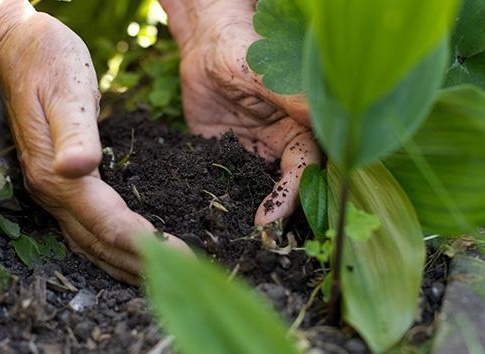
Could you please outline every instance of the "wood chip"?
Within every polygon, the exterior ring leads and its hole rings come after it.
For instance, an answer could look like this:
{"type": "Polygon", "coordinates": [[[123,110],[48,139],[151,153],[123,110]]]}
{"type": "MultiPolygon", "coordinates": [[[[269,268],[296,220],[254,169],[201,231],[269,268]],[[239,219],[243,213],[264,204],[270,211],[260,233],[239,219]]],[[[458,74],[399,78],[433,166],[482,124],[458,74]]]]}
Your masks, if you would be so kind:
{"type": "Polygon", "coordinates": [[[70,290],[70,289],[63,285],[52,279],[47,279],[46,282],[47,287],[52,290],[60,292],[69,292],[70,290]]]}
{"type": "Polygon", "coordinates": [[[69,291],[70,291],[75,293],[79,291],[68,279],[59,272],[57,271],[54,272],[54,273],[57,278],[65,287],[69,289],[69,291]]]}

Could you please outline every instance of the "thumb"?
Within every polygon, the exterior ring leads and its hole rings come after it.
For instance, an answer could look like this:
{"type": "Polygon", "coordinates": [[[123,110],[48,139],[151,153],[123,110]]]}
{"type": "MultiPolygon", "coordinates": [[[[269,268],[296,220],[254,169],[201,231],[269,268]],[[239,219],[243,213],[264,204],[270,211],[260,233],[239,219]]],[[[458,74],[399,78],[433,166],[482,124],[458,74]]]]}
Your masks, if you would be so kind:
{"type": "Polygon", "coordinates": [[[98,167],[102,156],[101,146],[97,124],[97,120],[99,113],[99,97],[96,76],[87,50],[82,43],[81,53],[77,52],[77,60],[71,60],[64,64],[68,71],[61,82],[57,82],[52,89],[47,89],[41,100],[45,115],[49,123],[55,154],[53,166],[54,170],[61,175],[70,178],[80,177],[88,174],[98,167]]]}
{"type": "Polygon", "coordinates": [[[294,212],[298,205],[299,199],[299,185],[302,173],[306,166],[315,163],[320,163],[321,157],[320,151],[310,131],[307,131],[295,137],[286,147],[283,153],[281,161],[281,166],[282,176],[280,180],[274,187],[272,193],[265,198],[256,212],[255,221],[255,225],[265,225],[278,219],[286,219],[294,212]]]}

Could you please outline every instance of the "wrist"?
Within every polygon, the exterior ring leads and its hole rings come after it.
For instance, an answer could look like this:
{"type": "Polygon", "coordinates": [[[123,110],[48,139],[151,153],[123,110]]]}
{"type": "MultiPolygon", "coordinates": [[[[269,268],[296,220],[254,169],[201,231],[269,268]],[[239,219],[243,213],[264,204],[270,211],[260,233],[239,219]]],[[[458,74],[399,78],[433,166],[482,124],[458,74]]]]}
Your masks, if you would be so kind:
{"type": "Polygon", "coordinates": [[[182,51],[186,46],[186,45],[195,34],[196,28],[198,27],[202,13],[220,0],[159,0],[160,3],[168,17],[168,24],[170,32],[177,42],[182,51]]]}

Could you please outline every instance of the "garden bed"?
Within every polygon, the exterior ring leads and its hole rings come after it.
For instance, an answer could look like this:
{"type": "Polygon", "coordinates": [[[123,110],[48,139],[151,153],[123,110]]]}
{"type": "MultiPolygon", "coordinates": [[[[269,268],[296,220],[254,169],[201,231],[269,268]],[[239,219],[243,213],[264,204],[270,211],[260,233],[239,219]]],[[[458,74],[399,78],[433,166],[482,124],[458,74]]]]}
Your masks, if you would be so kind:
{"type": "MultiPolygon", "coordinates": [[[[278,174],[277,165],[267,166],[263,161],[244,150],[230,131],[219,140],[208,140],[171,130],[162,124],[151,122],[143,111],[130,114],[121,114],[104,122],[101,127],[104,155],[101,170],[102,177],[120,193],[131,208],[144,216],[161,230],[175,234],[225,267],[229,276],[240,276],[268,297],[290,326],[308,301],[314,288],[321,280],[324,274],[318,263],[307,257],[302,250],[280,255],[263,249],[257,231],[253,227],[254,212],[265,196],[270,193],[278,174]]],[[[0,353],[174,353],[168,346],[162,351],[168,340],[152,318],[141,291],[117,282],[81,258],[70,253],[64,260],[53,260],[29,270],[20,262],[7,238],[0,237],[0,263],[17,276],[8,290],[0,296],[0,353]],[[80,309],[71,301],[84,296],[86,307],[80,309]]],[[[300,326],[303,340],[314,353],[368,353],[367,348],[361,339],[348,328],[335,329],[325,325],[325,307],[318,296],[304,316],[300,326]]],[[[433,322],[439,310],[447,273],[447,259],[430,250],[422,291],[420,313],[408,337],[411,342],[422,343],[432,336],[433,322]]],[[[48,232],[59,234],[52,219],[34,205],[19,186],[20,177],[17,173],[15,194],[22,210],[8,206],[1,209],[1,213],[20,224],[23,232],[40,238],[48,232]]],[[[311,234],[300,210],[287,222],[281,242],[283,247],[291,234],[300,246],[311,234]]]]}

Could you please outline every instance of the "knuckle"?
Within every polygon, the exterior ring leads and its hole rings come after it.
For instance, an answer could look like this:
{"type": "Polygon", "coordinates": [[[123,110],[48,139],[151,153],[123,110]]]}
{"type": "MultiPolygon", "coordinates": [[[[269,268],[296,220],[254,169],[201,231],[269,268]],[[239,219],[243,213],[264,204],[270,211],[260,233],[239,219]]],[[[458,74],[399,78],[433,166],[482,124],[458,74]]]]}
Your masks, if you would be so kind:
{"type": "Polygon", "coordinates": [[[109,264],[111,264],[113,259],[113,255],[105,245],[98,241],[91,243],[89,247],[89,251],[94,258],[100,260],[109,264]]]}

